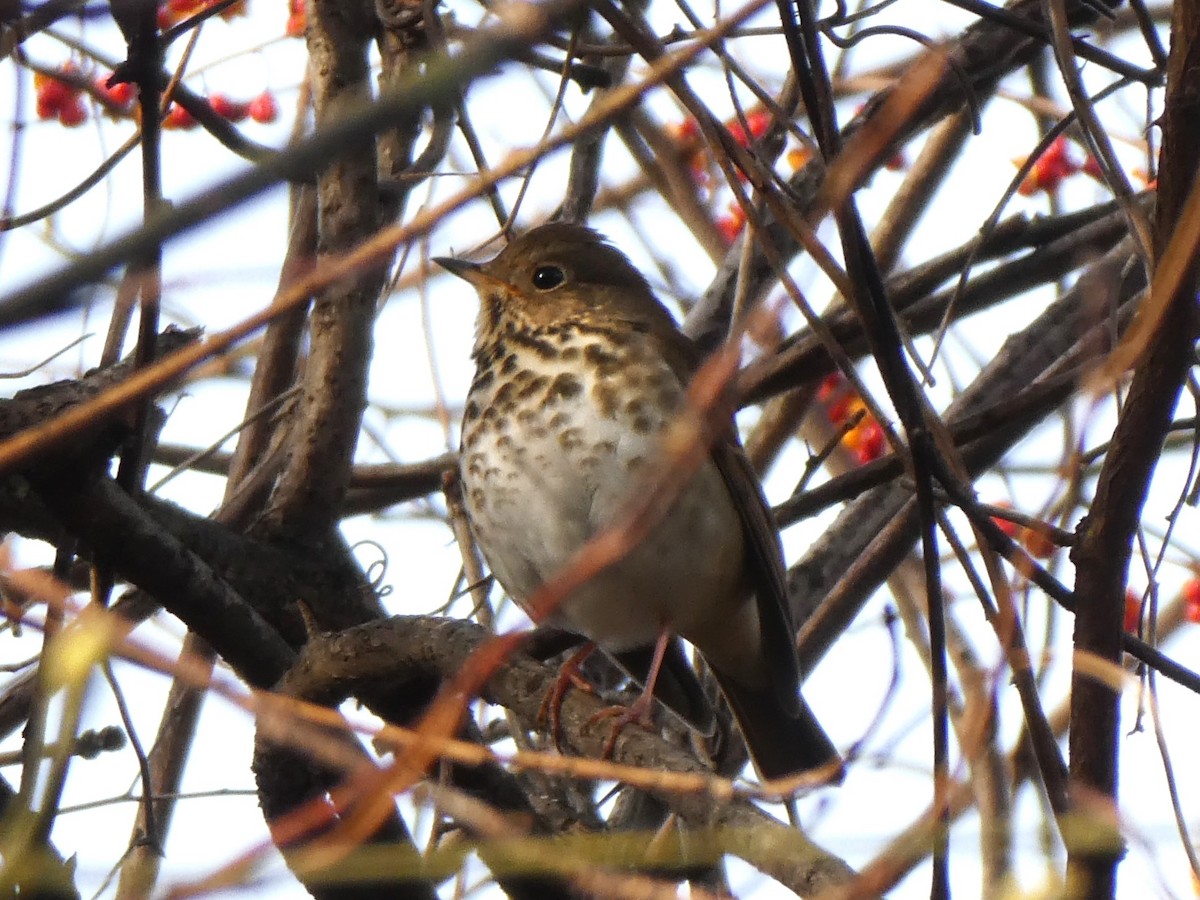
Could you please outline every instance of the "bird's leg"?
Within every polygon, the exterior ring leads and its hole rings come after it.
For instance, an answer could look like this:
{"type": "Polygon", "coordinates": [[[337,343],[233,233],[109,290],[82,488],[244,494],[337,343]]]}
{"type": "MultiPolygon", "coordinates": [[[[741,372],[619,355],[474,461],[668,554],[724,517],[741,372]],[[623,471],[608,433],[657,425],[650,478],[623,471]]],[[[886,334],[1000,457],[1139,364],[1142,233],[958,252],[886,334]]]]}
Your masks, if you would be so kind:
{"type": "Polygon", "coordinates": [[[562,664],[557,678],[540,705],[538,713],[538,723],[543,726],[548,724],[551,737],[555,748],[561,752],[560,739],[560,720],[561,706],[568,687],[572,686],[589,693],[594,693],[594,690],[581,673],[581,667],[584,662],[596,649],[594,642],[588,641],[562,664]]]}
{"type": "Polygon", "coordinates": [[[660,630],[655,646],[650,668],[641,693],[635,701],[628,706],[613,706],[600,711],[589,718],[588,725],[603,718],[613,718],[612,729],[603,749],[603,758],[609,758],[613,752],[617,738],[626,726],[635,723],[647,728],[651,724],[654,699],[654,690],[671,638],[671,632],[665,627],[660,630]]]}

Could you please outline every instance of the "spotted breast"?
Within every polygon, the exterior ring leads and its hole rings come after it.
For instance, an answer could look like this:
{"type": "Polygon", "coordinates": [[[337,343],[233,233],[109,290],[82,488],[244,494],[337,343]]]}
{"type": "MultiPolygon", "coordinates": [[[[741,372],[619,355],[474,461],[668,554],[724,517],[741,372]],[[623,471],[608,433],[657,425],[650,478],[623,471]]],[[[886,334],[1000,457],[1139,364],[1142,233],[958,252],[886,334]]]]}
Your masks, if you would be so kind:
{"type": "MultiPolygon", "coordinates": [[[[511,329],[476,349],[478,372],[467,398],[462,437],[462,477],[467,508],[479,545],[498,580],[520,603],[557,572],[586,541],[610,523],[646,484],[647,462],[660,452],[660,432],[682,400],[683,387],[644,333],[569,323],[535,331],[511,329]]],[[[617,652],[652,643],[665,625],[682,634],[709,626],[713,617],[723,618],[721,603],[735,588],[743,562],[738,516],[715,467],[708,462],[648,538],[621,561],[570,596],[558,612],[557,622],[617,652]],[[708,550],[699,560],[693,551],[698,545],[708,550]]]]}

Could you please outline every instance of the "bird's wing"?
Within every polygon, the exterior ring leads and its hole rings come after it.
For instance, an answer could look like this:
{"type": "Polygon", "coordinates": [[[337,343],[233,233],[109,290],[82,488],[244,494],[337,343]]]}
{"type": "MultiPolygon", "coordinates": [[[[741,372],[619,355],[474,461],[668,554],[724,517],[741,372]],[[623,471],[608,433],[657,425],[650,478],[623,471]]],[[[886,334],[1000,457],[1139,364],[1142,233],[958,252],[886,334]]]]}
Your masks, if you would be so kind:
{"type": "MultiPolygon", "coordinates": [[[[776,525],[757,476],[746,457],[738,439],[734,424],[731,420],[716,438],[712,450],[712,457],[723,477],[742,523],[746,547],[747,569],[755,593],[762,635],[762,644],[767,670],[773,673],[775,686],[783,708],[795,714],[800,710],[798,664],[794,647],[795,633],[788,605],[783,556],[776,525]]],[[[677,330],[657,334],[662,354],[686,386],[701,362],[701,354],[689,338],[677,330]]]]}
{"type": "Polygon", "coordinates": [[[777,528],[757,477],[735,436],[731,432],[718,440],[713,447],[712,456],[726,483],[743,525],[747,555],[747,569],[756,597],[764,657],[783,708],[795,714],[799,712],[799,670],[794,643],[796,634],[788,604],[783,557],[777,528]]]}

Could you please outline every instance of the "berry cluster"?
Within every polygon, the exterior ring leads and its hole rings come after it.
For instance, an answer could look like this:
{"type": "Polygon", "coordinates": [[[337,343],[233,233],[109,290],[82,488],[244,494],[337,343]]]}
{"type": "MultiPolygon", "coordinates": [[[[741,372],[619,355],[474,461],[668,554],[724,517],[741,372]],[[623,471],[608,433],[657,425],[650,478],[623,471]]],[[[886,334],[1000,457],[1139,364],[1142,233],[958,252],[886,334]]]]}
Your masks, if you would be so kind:
{"type": "MultiPolygon", "coordinates": [[[[274,121],[278,116],[278,105],[272,93],[268,90],[250,100],[242,102],[236,101],[221,93],[214,93],[207,98],[209,105],[216,114],[231,122],[241,122],[248,118],[256,122],[265,124],[274,121]]],[[[187,130],[195,127],[197,123],[193,116],[179,104],[172,103],[163,121],[164,130],[187,130]]]]}
{"type": "MultiPolygon", "coordinates": [[[[1037,559],[1048,559],[1059,549],[1052,537],[1050,529],[1046,526],[1020,524],[1002,516],[993,516],[992,521],[1005,534],[1019,542],[1030,556],[1037,559]]],[[[1183,584],[1181,595],[1184,605],[1184,615],[1187,621],[1200,624],[1200,577],[1193,577],[1183,584]]],[[[1129,588],[1125,596],[1124,629],[1130,633],[1137,632],[1143,609],[1141,593],[1129,588]]],[[[1003,499],[990,505],[1004,509],[1013,509],[1013,504],[1003,499]]]]}
{"type": "MultiPolygon", "coordinates": [[[[707,149],[701,142],[698,122],[689,118],[680,123],[668,125],[666,131],[683,149],[689,170],[696,185],[706,192],[711,192],[715,181],[712,174],[713,163],[707,149]]],[[[724,127],[734,142],[743,147],[749,147],[767,132],[773,121],[771,113],[761,107],[746,111],[744,118],[735,116],[724,123],[724,127]]],[[[727,244],[732,244],[745,225],[746,215],[740,204],[733,200],[728,204],[726,213],[717,218],[715,225],[727,244]]],[[[791,171],[797,171],[809,161],[811,154],[806,146],[788,149],[784,158],[791,171]]],[[[907,161],[902,151],[898,151],[883,164],[886,169],[896,171],[907,168],[907,161]]]]}
{"type": "Polygon", "coordinates": [[[887,446],[885,433],[857,391],[839,371],[825,377],[818,389],[817,400],[824,404],[829,421],[843,429],[840,444],[849,451],[861,466],[882,456],[887,446]]]}
{"type": "MultiPolygon", "coordinates": [[[[1031,557],[1038,559],[1049,559],[1057,551],[1058,546],[1053,539],[1050,527],[1042,525],[1022,525],[1002,516],[993,516],[992,521],[1002,532],[1019,543],[1031,557]]],[[[990,505],[1002,509],[1014,509],[1013,504],[1006,500],[999,500],[990,505]]]]}
{"type": "MultiPolygon", "coordinates": [[[[1032,196],[1038,193],[1052,193],[1069,177],[1082,173],[1103,184],[1104,178],[1099,164],[1090,153],[1082,161],[1071,153],[1070,145],[1064,136],[1059,136],[1036,158],[1027,174],[1018,187],[1018,193],[1023,196],[1032,196]]],[[[1149,188],[1154,188],[1156,184],[1143,173],[1135,170],[1134,175],[1149,188]]],[[[1019,166],[1024,166],[1028,158],[1019,158],[1013,162],[1019,166]]]]}
{"type": "Polygon", "coordinates": [[[79,69],[73,64],[68,62],[62,69],[63,79],[37,72],[34,77],[37,116],[41,119],[46,120],[56,119],[66,127],[77,127],[87,120],[87,112],[81,97],[82,89],[78,84],[79,69]]]}
{"type": "MultiPolygon", "coordinates": [[[[1184,619],[1194,624],[1200,624],[1200,577],[1194,577],[1185,582],[1181,590],[1181,596],[1184,606],[1184,619]]],[[[1132,634],[1138,633],[1143,611],[1143,605],[1142,594],[1132,589],[1127,590],[1125,600],[1124,627],[1125,631],[1132,634]]]]}
{"type": "MultiPolygon", "coordinates": [[[[704,192],[711,192],[715,181],[712,174],[713,162],[707,149],[701,141],[698,123],[690,118],[680,123],[667,125],[667,133],[683,148],[689,171],[695,184],[704,192]]],[[[771,114],[761,108],[748,111],[745,115],[745,124],[736,116],[726,122],[724,126],[733,140],[742,147],[748,147],[765,134],[772,122],[771,114]]],[[[727,243],[732,244],[746,222],[745,212],[737,202],[729,202],[726,214],[717,219],[716,226],[727,243]]]]}
{"type": "MultiPolygon", "coordinates": [[[[34,80],[37,116],[44,121],[56,119],[65,127],[78,127],[89,118],[83,95],[86,90],[99,104],[105,113],[114,118],[131,117],[134,113],[135,88],[129,83],[110,84],[111,74],[101,74],[89,80],[74,63],[68,62],[54,74],[36,74],[34,80]]],[[[222,93],[214,93],[207,100],[216,114],[232,122],[240,122],[248,118],[259,123],[270,123],[278,117],[278,104],[272,92],[267,90],[245,102],[234,101],[222,93]]],[[[165,129],[189,129],[196,126],[196,120],[181,106],[172,102],[162,122],[165,129]]]]}
{"type": "MultiPolygon", "coordinates": [[[[1019,186],[1017,192],[1023,196],[1032,196],[1040,192],[1051,193],[1056,190],[1065,179],[1074,175],[1083,170],[1083,163],[1074,158],[1064,137],[1058,136],[1034,162],[1028,173],[1019,186]]],[[[1019,165],[1024,165],[1027,159],[1014,161],[1019,165]]]]}
{"type": "MultiPolygon", "coordinates": [[[[157,21],[160,29],[165,30],[202,12],[217,4],[220,0],[166,0],[157,7],[157,21]]],[[[247,13],[246,0],[238,0],[218,13],[220,18],[228,21],[236,17],[243,16],[247,13]]]]}

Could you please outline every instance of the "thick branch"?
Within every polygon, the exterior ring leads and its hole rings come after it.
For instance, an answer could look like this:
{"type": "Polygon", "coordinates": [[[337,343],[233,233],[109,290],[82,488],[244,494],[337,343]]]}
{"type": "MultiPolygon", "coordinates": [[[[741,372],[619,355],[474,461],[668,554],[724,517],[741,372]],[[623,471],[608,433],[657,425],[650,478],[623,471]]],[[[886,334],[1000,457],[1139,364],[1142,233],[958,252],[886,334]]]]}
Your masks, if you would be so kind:
{"type": "MultiPolygon", "coordinates": [[[[327,704],[360,689],[386,684],[398,687],[411,679],[449,679],[471,664],[472,653],[492,636],[481,627],[465,621],[419,617],[400,617],[355,628],[311,642],[280,688],[327,704]]],[[[647,788],[673,810],[685,824],[698,829],[716,829],[721,851],[734,853],[804,897],[846,882],[853,874],[843,861],[811,843],[802,832],[769,817],[747,799],[718,800],[711,794],[647,788]]],[[[542,701],[558,677],[557,670],[518,653],[507,660],[485,686],[484,699],[512,711],[526,729],[540,730],[542,701]]],[[[697,759],[642,728],[626,728],[616,742],[612,761],[656,771],[711,774],[697,759]]],[[[595,717],[605,706],[603,699],[571,688],[566,694],[561,707],[561,735],[564,744],[583,756],[600,757],[610,734],[609,724],[595,717]]]]}
{"type": "MultiPolygon", "coordinates": [[[[1200,194],[1193,187],[1200,162],[1200,14],[1195,3],[1185,0],[1175,5],[1163,131],[1155,246],[1159,264],[1147,306],[1165,304],[1162,322],[1143,349],[1098,482],[1092,508],[1081,527],[1079,544],[1072,556],[1076,566],[1076,616],[1074,636],[1077,660],[1082,653],[1117,664],[1121,663],[1124,600],[1128,563],[1151,477],[1165,441],[1184,378],[1194,359],[1192,348],[1196,333],[1196,253],[1195,242],[1175,240],[1184,215],[1194,219],[1200,194]],[[1173,266],[1185,267],[1169,296],[1161,295],[1159,274],[1173,266]]],[[[1070,774],[1081,799],[1093,794],[1112,804],[1116,801],[1119,728],[1119,691],[1078,667],[1073,674],[1071,698],[1070,774]]],[[[1113,897],[1120,848],[1116,839],[1097,850],[1095,846],[1072,849],[1068,861],[1088,897],[1113,897]]]]}

